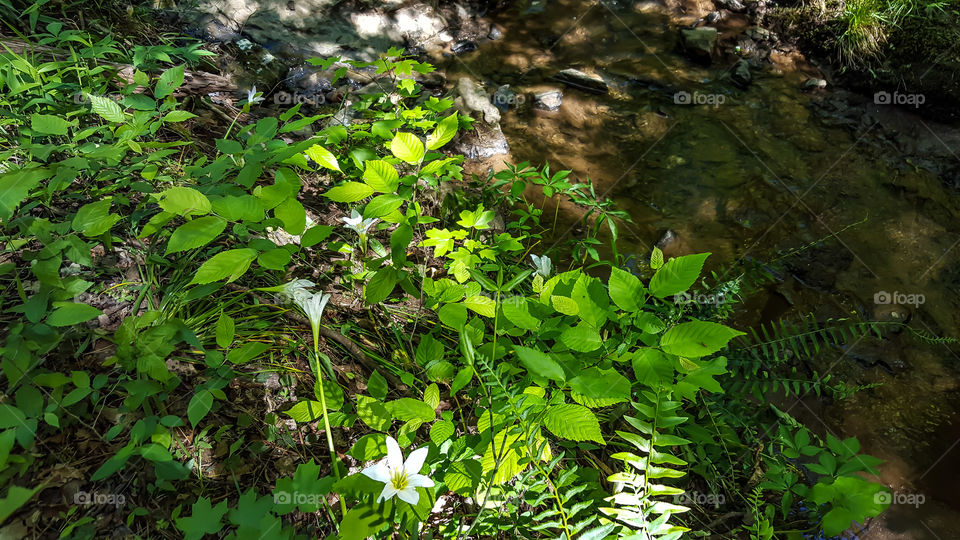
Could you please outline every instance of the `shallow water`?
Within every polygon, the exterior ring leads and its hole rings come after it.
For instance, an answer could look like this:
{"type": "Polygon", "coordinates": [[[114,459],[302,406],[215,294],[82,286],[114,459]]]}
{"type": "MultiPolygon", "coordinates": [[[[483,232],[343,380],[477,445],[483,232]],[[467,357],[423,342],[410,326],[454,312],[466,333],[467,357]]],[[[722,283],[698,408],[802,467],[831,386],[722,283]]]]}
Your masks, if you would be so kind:
{"type": "MultiPolygon", "coordinates": [[[[580,0],[551,1],[542,8],[519,6],[497,17],[505,32],[502,40],[482,43],[477,51],[446,60],[447,77],[469,75],[493,89],[508,83],[518,93],[550,88],[563,88],[563,105],[558,112],[535,111],[527,102],[506,112],[500,122],[511,146],[510,161],[550,162],[553,170],[572,169],[630,213],[633,223],[623,225],[623,244],[643,258],[667,229],[678,237],[667,249],[667,255],[709,251],[714,269],[749,257],[766,260],[825,239],[786,261],[786,279],[766,298],[753,299],[748,305],[757,308],[737,319],[741,325],[813,312],[821,318],[852,316],[888,318],[891,312],[911,315],[911,325],[934,334],[959,337],[955,306],[960,302],[960,219],[960,195],[932,172],[917,167],[880,135],[871,115],[855,130],[842,125],[816,105],[833,91],[803,92],[803,81],[819,72],[797,55],[776,55],[776,64],[753,70],[754,84],[740,90],[728,78],[733,55],[704,69],[676,53],[677,22],[688,23],[700,15],[693,6],[648,4],[597,4],[580,0]],[[570,66],[603,76],[611,93],[599,96],[569,89],[550,79],[553,74],[570,66]],[[678,90],[687,92],[705,104],[677,104],[673,96],[678,90]],[[897,302],[913,301],[919,305],[884,305],[884,290],[897,302]]],[[[817,432],[859,437],[865,452],[885,459],[879,480],[900,493],[923,494],[923,505],[896,504],[859,538],[960,538],[960,501],[953,486],[960,462],[960,427],[955,420],[960,403],[960,357],[948,345],[924,345],[902,333],[880,343],[866,338],[842,351],[828,351],[815,367],[853,384],[884,383],[841,403],[827,404],[808,398],[784,403],[817,432]]],[[[735,17],[722,22],[721,44],[733,42],[747,21],[735,17]]],[[[568,224],[577,218],[577,208],[561,208],[568,224]]]]}

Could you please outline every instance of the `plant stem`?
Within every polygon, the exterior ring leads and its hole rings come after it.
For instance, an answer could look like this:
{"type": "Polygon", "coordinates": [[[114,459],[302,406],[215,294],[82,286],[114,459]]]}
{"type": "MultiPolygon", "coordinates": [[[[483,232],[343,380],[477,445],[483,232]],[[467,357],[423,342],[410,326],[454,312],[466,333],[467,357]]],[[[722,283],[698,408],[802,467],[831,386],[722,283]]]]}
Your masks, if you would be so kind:
{"type": "MultiPolygon", "coordinates": [[[[318,340],[315,335],[314,342],[314,367],[317,384],[319,388],[323,422],[329,451],[331,456],[331,462],[335,477],[338,483],[341,479],[338,465],[338,461],[332,437],[332,432],[329,422],[324,390],[323,385],[323,378],[320,366],[318,340]]],[[[346,515],[347,511],[343,496],[338,494],[342,515],[342,517],[346,515]]]]}

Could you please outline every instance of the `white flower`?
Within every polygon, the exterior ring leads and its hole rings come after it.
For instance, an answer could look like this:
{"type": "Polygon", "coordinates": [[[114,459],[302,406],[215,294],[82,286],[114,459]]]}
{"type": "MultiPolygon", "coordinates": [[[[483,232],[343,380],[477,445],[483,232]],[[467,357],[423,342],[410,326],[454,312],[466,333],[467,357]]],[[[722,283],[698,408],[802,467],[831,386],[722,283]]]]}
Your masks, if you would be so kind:
{"type": "Polygon", "coordinates": [[[416,505],[419,501],[419,494],[415,488],[422,487],[427,488],[435,485],[431,479],[419,473],[425,461],[428,451],[426,447],[414,450],[404,462],[401,450],[396,440],[387,435],[386,439],[387,451],[386,458],[375,464],[364,469],[361,473],[372,479],[385,484],[377,502],[389,499],[396,495],[400,499],[412,505],[416,505]]]}
{"type": "Polygon", "coordinates": [[[531,254],[531,257],[536,268],[536,272],[544,278],[549,278],[552,271],[552,262],[548,255],[539,256],[535,254],[531,254]]]}
{"type": "Polygon", "coordinates": [[[264,98],[262,97],[262,93],[258,95],[255,84],[251,89],[247,91],[247,97],[246,102],[250,104],[255,104],[264,101],[264,98]]]}
{"type": "Polygon", "coordinates": [[[316,286],[312,281],[305,279],[296,279],[280,286],[279,289],[282,295],[287,301],[296,302],[297,294],[311,294],[310,292],[305,290],[305,289],[316,286]]]}
{"type": "Polygon", "coordinates": [[[350,217],[343,217],[339,219],[345,223],[346,227],[356,232],[361,238],[365,238],[370,227],[374,225],[379,220],[373,218],[367,219],[363,219],[361,214],[354,209],[352,212],[350,217]]]}
{"type": "Polygon", "coordinates": [[[332,296],[323,292],[317,293],[312,293],[302,288],[298,288],[293,291],[293,300],[304,312],[310,322],[315,345],[318,341],[321,318],[326,305],[332,296]]]}

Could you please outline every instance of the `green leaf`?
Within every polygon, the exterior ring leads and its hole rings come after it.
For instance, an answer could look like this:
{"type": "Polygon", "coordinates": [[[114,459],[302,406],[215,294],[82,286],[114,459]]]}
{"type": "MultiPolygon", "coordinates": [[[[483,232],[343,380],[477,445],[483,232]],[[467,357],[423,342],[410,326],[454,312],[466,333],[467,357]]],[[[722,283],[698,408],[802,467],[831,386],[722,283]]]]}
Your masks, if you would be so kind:
{"type": "Polygon", "coordinates": [[[550,297],[551,304],[556,311],[566,315],[577,315],[579,312],[579,306],[576,301],[569,297],[557,295],[554,295],[550,297]]]}
{"type": "Polygon", "coordinates": [[[87,204],[81,207],[76,214],[73,220],[72,225],[73,230],[80,232],[89,237],[96,237],[110,230],[122,217],[118,215],[109,213],[112,202],[112,197],[107,197],[102,200],[87,204]]]}
{"type": "Polygon", "coordinates": [[[332,226],[326,225],[317,225],[307,230],[301,237],[301,246],[306,247],[310,247],[321,242],[330,236],[334,229],[332,226]]]}
{"type": "Polygon", "coordinates": [[[362,462],[368,461],[380,458],[387,454],[387,449],[385,441],[386,436],[379,433],[371,433],[360,437],[348,452],[349,455],[362,462]]]}
{"type": "Polygon", "coordinates": [[[363,176],[364,182],[377,192],[386,193],[394,193],[397,189],[399,185],[399,175],[394,166],[387,162],[382,160],[369,160],[364,163],[365,168],[363,176]]]}
{"type": "Polygon", "coordinates": [[[366,184],[352,181],[347,181],[329,190],[323,195],[336,202],[349,203],[361,200],[373,194],[375,190],[366,184]]]}
{"type": "Polygon", "coordinates": [[[474,460],[469,461],[456,461],[452,463],[446,468],[443,478],[443,482],[450,490],[463,496],[473,496],[478,487],[483,473],[481,464],[474,460]]]}
{"type": "Polygon", "coordinates": [[[515,345],[513,348],[521,362],[531,374],[563,383],[566,377],[562,367],[554,360],[544,353],[538,350],[526,347],[515,345]]]}
{"type": "Polygon", "coordinates": [[[290,252],[282,248],[277,248],[261,253],[257,258],[258,263],[264,268],[281,271],[285,270],[292,258],[290,252]]]}
{"type": "Polygon", "coordinates": [[[394,137],[390,144],[391,151],[394,156],[410,164],[416,164],[420,162],[424,156],[425,152],[424,146],[418,137],[411,133],[399,132],[394,137]]]}
{"type": "Polygon", "coordinates": [[[624,376],[612,369],[603,369],[592,367],[582,372],[569,382],[573,399],[582,405],[593,408],[607,406],[630,400],[631,382],[624,376]]]}
{"type": "Polygon", "coordinates": [[[439,122],[436,128],[427,138],[427,149],[434,150],[441,147],[449,142],[456,135],[459,125],[459,120],[455,111],[453,114],[448,116],[439,122]]]}
{"type": "Polygon", "coordinates": [[[165,190],[158,195],[160,207],[167,212],[181,216],[202,215],[208,214],[212,208],[211,204],[208,198],[198,191],[192,188],[179,186],[165,190]]]}
{"type": "Polygon", "coordinates": [[[383,527],[383,519],[380,508],[373,506],[369,503],[361,503],[353,506],[344,516],[340,524],[340,540],[363,540],[367,538],[377,536],[378,531],[383,527]]]}
{"type": "Polygon", "coordinates": [[[321,402],[313,400],[301,400],[284,413],[288,415],[296,421],[305,423],[310,422],[322,417],[323,411],[321,402]]]}
{"type": "Polygon", "coordinates": [[[168,113],[161,119],[165,122],[181,122],[198,116],[187,111],[176,110],[168,113]]]}
{"type": "Polygon", "coordinates": [[[226,360],[234,364],[240,364],[248,362],[252,360],[261,354],[267,351],[270,347],[270,343],[254,342],[248,342],[240,347],[232,350],[227,355],[226,360]]]}
{"type": "Polygon", "coordinates": [[[213,395],[208,389],[199,389],[191,399],[188,405],[188,419],[194,427],[208,414],[212,407],[213,401],[213,395]]]}
{"type": "Polygon", "coordinates": [[[562,333],[560,337],[561,341],[569,348],[580,352],[591,352],[599,348],[602,344],[602,339],[595,329],[585,323],[581,323],[576,326],[566,328],[562,333]]]}
{"type": "Polygon", "coordinates": [[[46,321],[50,326],[59,327],[69,326],[82,323],[96,318],[102,314],[102,311],[90,305],[82,303],[65,303],[56,309],[48,316],[46,321]]]}
{"type": "Polygon", "coordinates": [[[395,211],[404,203],[405,199],[399,196],[391,194],[384,194],[375,197],[368,202],[363,211],[363,217],[367,219],[380,218],[389,214],[395,211]]]}
{"type": "Polygon", "coordinates": [[[600,429],[599,423],[594,413],[585,407],[573,404],[562,404],[549,407],[544,417],[544,424],[550,432],[559,437],[575,441],[593,441],[605,445],[600,429]]]}
{"type": "Polygon", "coordinates": [[[295,236],[303,234],[306,224],[306,214],[303,206],[295,197],[290,197],[279,204],[274,210],[274,216],[282,221],[284,230],[288,233],[295,236]]]}
{"type": "Polygon", "coordinates": [[[649,283],[649,292],[658,298],[662,298],[684,292],[691,287],[699,276],[705,261],[711,253],[703,253],[673,258],[657,271],[649,283]]]}
{"type": "Polygon", "coordinates": [[[385,403],[386,409],[391,413],[393,417],[402,421],[419,420],[423,422],[433,421],[436,417],[434,409],[428,404],[420,400],[412,398],[402,398],[385,403]]]}
{"type": "Polygon", "coordinates": [[[171,94],[184,83],[185,65],[181,65],[166,70],[160,75],[153,93],[157,99],[161,99],[171,94]]]}
{"type": "Polygon", "coordinates": [[[216,324],[216,342],[218,346],[225,348],[232,344],[235,336],[235,322],[227,313],[221,313],[216,324]]]}
{"type": "Polygon", "coordinates": [[[692,358],[696,358],[712,354],[724,348],[731,339],[744,333],[714,322],[698,321],[693,321],[679,324],[671,328],[661,337],[660,348],[666,353],[692,358]]]}
{"type": "Polygon", "coordinates": [[[639,306],[642,302],[644,298],[644,289],[640,281],[635,275],[613,266],[608,284],[610,299],[620,308],[626,311],[634,312],[639,310],[639,306]]]}
{"type": "Polygon", "coordinates": [[[475,295],[466,298],[464,301],[464,305],[471,310],[481,315],[492,318],[496,315],[496,302],[492,299],[488,297],[480,295],[475,295]]]}
{"type": "Polygon", "coordinates": [[[388,430],[393,419],[391,414],[381,402],[371,397],[362,395],[358,395],[356,409],[358,417],[370,428],[377,431],[384,431],[388,430]]]}
{"type": "Polygon", "coordinates": [[[227,503],[225,499],[215,507],[211,506],[210,499],[201,496],[192,506],[192,515],[188,517],[182,517],[175,519],[176,527],[184,533],[185,540],[198,540],[207,535],[213,535],[219,533],[222,527],[221,521],[227,510],[227,503]]]}
{"type": "Polygon", "coordinates": [[[438,311],[438,316],[441,322],[454,329],[460,330],[466,323],[468,316],[467,309],[465,305],[461,303],[444,304],[438,311]]]}
{"type": "Polygon", "coordinates": [[[501,307],[504,315],[509,321],[518,327],[527,330],[535,330],[540,326],[541,321],[530,313],[529,306],[526,298],[519,296],[513,296],[501,302],[501,307]]]}
{"type": "Polygon", "coordinates": [[[40,182],[54,175],[53,171],[46,168],[32,168],[28,169],[20,169],[0,174],[0,219],[9,220],[12,216],[14,211],[27,196],[40,182]]]}
{"type": "Polygon", "coordinates": [[[434,423],[431,427],[429,434],[431,442],[438,446],[455,434],[455,426],[453,422],[444,420],[441,420],[434,423]]]}
{"type": "Polygon", "coordinates": [[[257,250],[246,248],[228,250],[217,254],[202,264],[188,285],[209,283],[226,278],[228,283],[234,281],[244,274],[258,254],[257,250]]]}
{"type": "Polygon", "coordinates": [[[227,224],[226,220],[218,216],[205,216],[196,218],[181,225],[173,232],[168,242],[165,255],[201,247],[211,242],[223,232],[227,224]]]}
{"type": "Polygon", "coordinates": [[[368,304],[373,305],[379,304],[386,300],[394,289],[397,283],[397,273],[395,268],[391,266],[386,266],[377,271],[366,286],[365,293],[365,298],[368,304]]]}
{"type": "Polygon", "coordinates": [[[87,93],[86,96],[90,101],[94,112],[103,118],[111,122],[118,123],[125,121],[125,115],[119,104],[110,98],[98,96],[87,93]]]}
{"type": "Polygon", "coordinates": [[[312,160],[325,168],[341,172],[337,158],[329,151],[319,145],[313,145],[305,151],[306,155],[312,160]]]}
{"type": "Polygon", "coordinates": [[[58,116],[39,114],[33,114],[31,117],[31,129],[38,134],[47,135],[65,135],[69,127],[73,126],[76,122],[70,122],[58,116]]]}
{"type": "Polygon", "coordinates": [[[25,488],[10,484],[6,497],[0,499],[0,523],[3,523],[8,517],[25,504],[38,492],[44,488],[42,484],[33,488],[25,488]]]}

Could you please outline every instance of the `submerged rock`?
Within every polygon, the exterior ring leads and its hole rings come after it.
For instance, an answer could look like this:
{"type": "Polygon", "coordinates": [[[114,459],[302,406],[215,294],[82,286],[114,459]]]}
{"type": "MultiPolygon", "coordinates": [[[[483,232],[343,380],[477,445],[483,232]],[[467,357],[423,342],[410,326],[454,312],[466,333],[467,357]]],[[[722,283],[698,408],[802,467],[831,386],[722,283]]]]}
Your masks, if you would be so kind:
{"type": "Polygon", "coordinates": [[[571,68],[567,68],[553,76],[554,79],[565,84],[589,93],[598,94],[605,94],[609,91],[606,83],[600,76],[594,75],[590,75],[582,71],[571,68]]]}
{"type": "Polygon", "coordinates": [[[562,106],[562,92],[557,89],[538,93],[534,95],[534,107],[537,109],[547,111],[556,111],[562,106]]]}
{"type": "Polygon", "coordinates": [[[681,29],[680,46],[682,50],[689,58],[703,64],[708,65],[712,62],[715,52],[718,36],[718,32],[716,28],[708,27],[688,29],[681,29]]]}
{"type": "Polygon", "coordinates": [[[457,84],[457,88],[459,95],[455,100],[455,104],[463,113],[473,116],[477,111],[482,117],[483,121],[489,124],[498,124],[500,120],[500,111],[492,104],[489,95],[474,80],[469,77],[462,77],[457,84]]]}
{"type": "Polygon", "coordinates": [[[462,113],[478,119],[473,125],[474,129],[470,131],[461,132],[454,141],[452,150],[463,155],[469,159],[481,159],[509,153],[509,145],[499,124],[500,118],[500,111],[491,101],[489,94],[477,83],[469,77],[462,77],[457,84],[457,96],[454,102],[455,107],[462,113]]]}
{"type": "Polygon", "coordinates": [[[737,85],[744,88],[750,85],[752,81],[752,76],[749,64],[746,60],[740,59],[733,67],[731,74],[731,80],[737,85]]]}
{"type": "Polygon", "coordinates": [[[478,47],[476,42],[469,40],[463,40],[457,42],[451,47],[451,51],[456,55],[460,55],[477,50],[478,47]]]}

